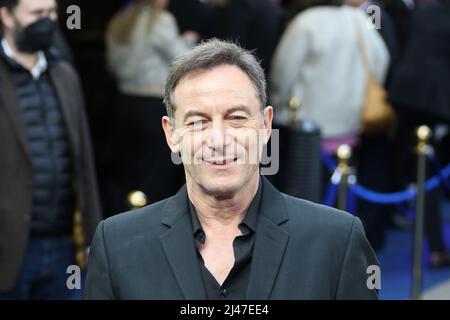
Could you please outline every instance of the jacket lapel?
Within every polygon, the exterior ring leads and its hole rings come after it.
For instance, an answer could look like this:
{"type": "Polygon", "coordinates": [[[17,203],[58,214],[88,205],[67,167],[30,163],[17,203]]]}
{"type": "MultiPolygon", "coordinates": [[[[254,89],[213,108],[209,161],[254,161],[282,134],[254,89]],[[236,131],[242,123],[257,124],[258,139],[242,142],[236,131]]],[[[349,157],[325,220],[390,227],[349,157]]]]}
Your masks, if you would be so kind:
{"type": "MultiPolygon", "coordinates": [[[[255,247],[253,253],[250,279],[246,298],[253,300],[264,300],[270,297],[284,254],[290,234],[279,225],[288,220],[287,212],[283,196],[263,177],[263,194],[260,209],[260,215],[256,231],[255,247]]],[[[206,299],[206,294],[203,284],[193,238],[188,205],[186,185],[170,201],[167,206],[162,223],[170,228],[161,235],[160,239],[173,273],[180,287],[185,298],[189,300],[195,300],[206,299]]]]}
{"type": "Polygon", "coordinates": [[[251,300],[263,300],[268,299],[273,288],[278,272],[288,241],[289,233],[280,227],[282,223],[288,220],[287,212],[282,194],[276,190],[264,177],[260,180],[263,182],[263,195],[260,207],[260,215],[256,231],[255,245],[252,257],[252,262],[250,278],[247,294],[247,298],[251,300]]]}
{"type": "Polygon", "coordinates": [[[52,83],[55,89],[55,93],[58,99],[63,118],[66,125],[67,131],[69,136],[71,148],[74,155],[78,154],[77,146],[79,146],[77,131],[75,114],[71,113],[71,110],[76,110],[77,106],[71,106],[74,102],[73,100],[79,98],[74,96],[76,93],[71,92],[71,88],[69,86],[71,85],[70,81],[62,81],[62,79],[66,79],[67,77],[61,74],[60,65],[55,65],[54,67],[50,68],[49,72],[52,83]]]}
{"type": "Polygon", "coordinates": [[[192,300],[199,300],[206,299],[206,294],[201,275],[193,237],[192,230],[188,208],[188,201],[186,187],[185,185],[170,201],[167,206],[162,223],[170,228],[161,235],[160,239],[173,273],[181,289],[185,299],[192,300]]]}
{"type": "Polygon", "coordinates": [[[0,60],[0,100],[2,100],[2,103],[0,103],[5,109],[12,123],[13,130],[14,130],[19,142],[28,158],[31,164],[31,158],[29,152],[28,142],[26,134],[26,129],[21,108],[18,100],[13,78],[5,65],[3,61],[0,60]]]}

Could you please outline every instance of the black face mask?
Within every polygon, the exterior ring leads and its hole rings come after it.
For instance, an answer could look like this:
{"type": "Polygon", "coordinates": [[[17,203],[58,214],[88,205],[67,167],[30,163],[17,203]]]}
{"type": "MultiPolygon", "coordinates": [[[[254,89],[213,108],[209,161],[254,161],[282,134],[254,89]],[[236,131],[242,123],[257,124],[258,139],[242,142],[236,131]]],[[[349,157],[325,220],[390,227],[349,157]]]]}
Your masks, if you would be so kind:
{"type": "Polygon", "coordinates": [[[48,18],[43,18],[23,28],[17,24],[14,33],[14,38],[17,49],[22,52],[30,53],[34,53],[38,51],[48,49],[51,45],[53,40],[53,36],[56,26],[55,22],[48,18]]]}

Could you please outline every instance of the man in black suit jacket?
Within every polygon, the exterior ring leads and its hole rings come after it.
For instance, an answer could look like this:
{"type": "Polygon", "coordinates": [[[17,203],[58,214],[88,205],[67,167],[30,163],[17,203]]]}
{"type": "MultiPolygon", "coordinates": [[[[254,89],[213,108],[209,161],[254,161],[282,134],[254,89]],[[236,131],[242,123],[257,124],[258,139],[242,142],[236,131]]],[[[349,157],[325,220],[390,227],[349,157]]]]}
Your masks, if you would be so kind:
{"type": "Polygon", "coordinates": [[[85,295],[88,299],[377,299],[378,278],[378,262],[365,236],[360,220],[344,212],[288,196],[279,192],[264,178],[260,176],[259,163],[263,145],[270,139],[273,108],[266,105],[264,73],[253,55],[232,43],[216,40],[212,40],[198,46],[190,52],[178,58],[171,68],[167,82],[165,99],[168,115],[162,121],[168,144],[173,153],[180,153],[185,170],[187,183],[174,197],[130,213],[124,213],[101,222],[97,229],[90,252],[85,295]]]}

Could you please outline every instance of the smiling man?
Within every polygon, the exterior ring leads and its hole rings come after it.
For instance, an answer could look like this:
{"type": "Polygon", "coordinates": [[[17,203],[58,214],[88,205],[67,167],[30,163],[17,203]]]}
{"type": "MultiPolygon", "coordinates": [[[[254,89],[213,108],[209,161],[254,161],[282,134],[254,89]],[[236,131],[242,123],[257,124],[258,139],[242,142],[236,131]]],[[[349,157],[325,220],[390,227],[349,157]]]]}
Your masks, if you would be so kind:
{"type": "Polygon", "coordinates": [[[377,298],[377,292],[369,283],[368,266],[379,264],[367,241],[360,221],[349,214],[282,194],[260,175],[259,166],[263,146],[270,139],[273,108],[266,105],[266,85],[263,71],[253,55],[232,43],[211,39],[174,61],[166,85],[165,101],[168,114],[161,120],[171,152],[181,153],[186,175],[186,185],[174,197],[130,213],[122,214],[105,220],[98,226],[90,254],[85,295],[87,299],[365,299],[377,298]]]}

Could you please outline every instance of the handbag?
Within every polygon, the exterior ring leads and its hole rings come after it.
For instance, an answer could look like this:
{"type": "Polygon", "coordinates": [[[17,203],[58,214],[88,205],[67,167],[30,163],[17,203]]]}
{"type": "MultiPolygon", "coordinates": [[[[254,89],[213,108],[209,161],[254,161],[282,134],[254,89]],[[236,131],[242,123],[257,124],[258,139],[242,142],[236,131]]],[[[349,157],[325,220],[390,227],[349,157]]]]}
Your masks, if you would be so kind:
{"type": "Polygon", "coordinates": [[[363,62],[364,69],[367,75],[367,80],[365,94],[365,99],[362,112],[361,123],[361,129],[363,134],[374,134],[389,131],[395,125],[396,115],[394,109],[391,104],[387,100],[387,91],[378,82],[369,70],[368,57],[364,44],[361,31],[354,15],[354,19],[357,30],[357,36],[358,46],[363,62]]]}

